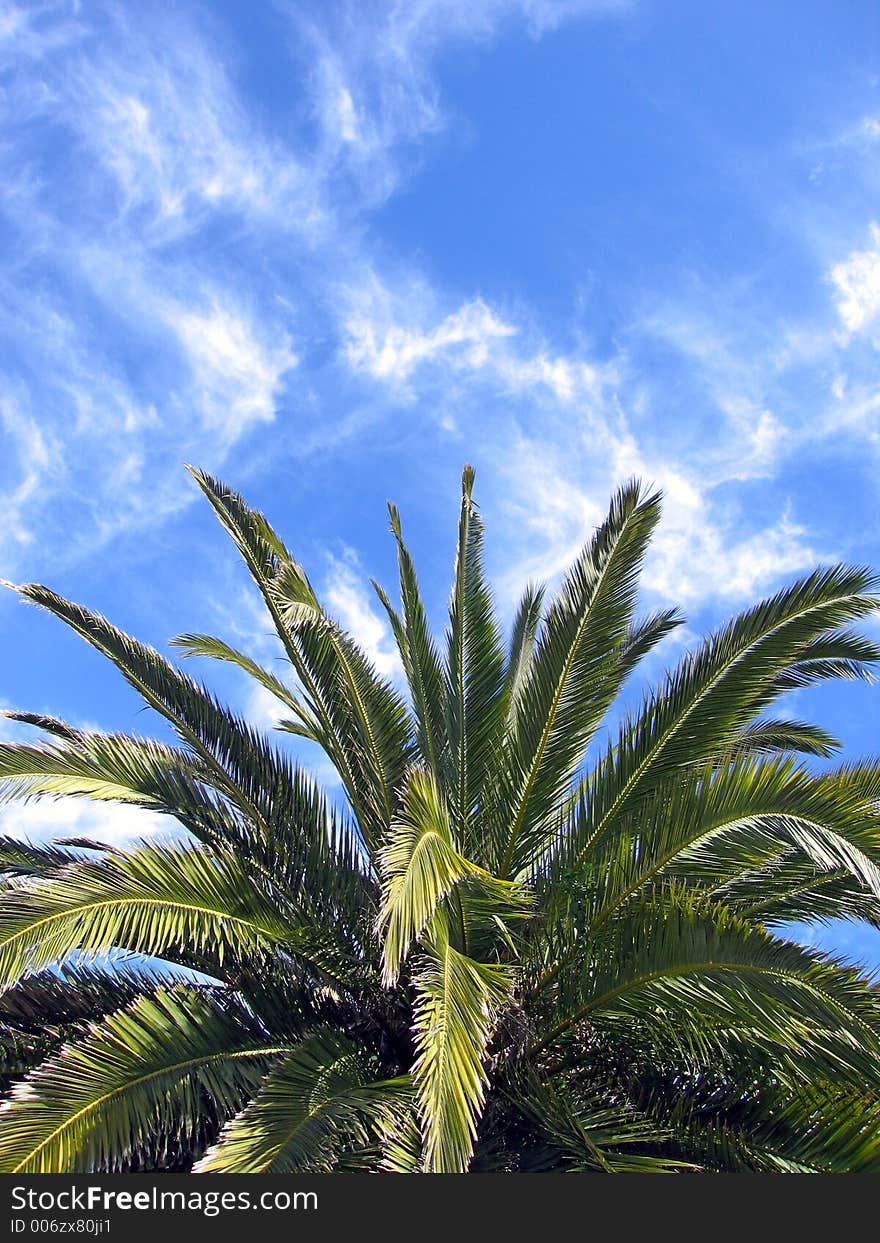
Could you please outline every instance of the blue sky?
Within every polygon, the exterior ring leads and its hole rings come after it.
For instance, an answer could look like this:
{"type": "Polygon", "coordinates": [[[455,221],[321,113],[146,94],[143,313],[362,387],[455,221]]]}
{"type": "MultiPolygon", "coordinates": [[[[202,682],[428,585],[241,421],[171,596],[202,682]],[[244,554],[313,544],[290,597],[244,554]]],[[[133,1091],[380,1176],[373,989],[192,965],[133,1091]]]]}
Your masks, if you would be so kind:
{"type": "MultiPolygon", "coordinates": [[[[367,586],[370,575],[394,583],[385,500],[399,503],[439,629],[448,588],[460,466],[471,459],[489,532],[490,571],[505,614],[526,577],[554,579],[587,536],[616,484],[634,472],[665,489],[664,520],[645,571],[645,604],[682,603],[689,625],[662,653],[667,662],[723,617],[821,561],[880,562],[876,472],[880,458],[880,11],[874,2],[707,5],[696,0],[387,0],[115,4],[0,0],[0,574],[49,583],[161,648],[179,631],[209,630],[269,657],[272,645],[241,569],[181,465],[187,460],[220,473],[271,515],[341,620],[353,628],[384,672],[397,676],[390,638],[367,586]]],[[[0,702],[108,729],[157,730],[115,674],[62,627],[7,598],[0,599],[0,702]]],[[[64,803],[1,810],[5,831],[128,838],[162,829],[155,817],[64,803]]],[[[846,686],[796,694],[790,708],[831,728],[848,756],[877,751],[880,703],[874,688],[846,686]]],[[[239,708],[268,724],[272,706],[229,673],[212,679],[239,708]]],[[[880,936],[836,927],[821,941],[880,964],[880,936]]]]}

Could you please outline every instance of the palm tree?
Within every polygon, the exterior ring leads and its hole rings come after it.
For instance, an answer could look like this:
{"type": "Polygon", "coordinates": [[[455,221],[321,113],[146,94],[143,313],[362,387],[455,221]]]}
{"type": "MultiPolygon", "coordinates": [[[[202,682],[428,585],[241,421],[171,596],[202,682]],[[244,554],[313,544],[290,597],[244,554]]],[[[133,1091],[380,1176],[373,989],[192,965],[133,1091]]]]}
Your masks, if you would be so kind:
{"type": "Polygon", "coordinates": [[[680,661],[613,729],[604,723],[634,668],[680,621],[673,611],[636,618],[638,570],[659,515],[659,497],[630,482],[614,496],[608,514],[547,605],[542,588],[527,587],[505,647],[482,565],[483,529],[464,470],[454,583],[444,644],[433,638],[396,508],[389,507],[400,571],[400,608],[377,587],[399,648],[407,691],[380,677],[356,642],[323,610],[303,570],[262,515],[209,475],[193,473],[259,587],[290,666],[286,681],[217,638],[188,634],[175,641],[185,654],[232,662],[275,696],[287,714],[278,729],[319,744],[335,768],[345,797],[330,802],[291,757],[155,651],[41,585],[16,587],[104,653],[179,736],[179,744],[82,731],[44,715],[11,714],[44,731],[44,742],[0,746],[0,788],[7,798],[84,796],[162,811],[186,831],[124,851],[87,842],[50,847],[0,842],[0,1041],[11,1086],[0,1114],[0,1166],[14,1172],[189,1168],[199,1171],[880,1170],[880,993],[858,969],[784,938],[790,921],[860,918],[880,926],[880,763],[820,766],[837,744],[818,727],[771,713],[784,692],[831,678],[866,677],[880,650],[851,625],[876,608],[875,581],[864,568],[822,568],[735,618],[680,661]]]}

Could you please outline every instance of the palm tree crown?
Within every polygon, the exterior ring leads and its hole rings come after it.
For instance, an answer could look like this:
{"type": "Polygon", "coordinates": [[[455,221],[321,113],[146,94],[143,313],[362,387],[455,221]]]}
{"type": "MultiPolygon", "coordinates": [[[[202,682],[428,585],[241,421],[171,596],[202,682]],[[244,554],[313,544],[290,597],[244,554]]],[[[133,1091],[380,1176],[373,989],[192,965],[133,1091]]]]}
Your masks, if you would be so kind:
{"type": "Polygon", "coordinates": [[[107,657],[178,735],[178,744],[86,731],[32,712],[10,714],[44,731],[44,742],[0,745],[0,793],[6,797],[83,796],[163,811],[187,831],[129,849],[0,841],[0,1032],[7,1098],[0,1111],[0,1168],[12,1172],[177,1168],[201,1171],[880,1170],[880,993],[857,968],[784,939],[790,921],[859,918],[880,925],[880,763],[861,762],[830,769],[797,757],[829,758],[836,743],[816,726],[771,714],[784,692],[826,679],[866,677],[880,650],[852,626],[877,607],[876,581],[864,568],[822,568],[738,616],[684,657],[632,712],[606,724],[628,675],[681,620],[671,611],[636,617],[638,574],[661,504],[635,481],[624,486],[551,600],[527,587],[505,646],[482,564],[483,528],[465,468],[448,627],[442,644],[433,637],[396,508],[389,507],[401,578],[399,607],[377,586],[400,652],[406,691],[379,675],[357,643],[323,609],[305,573],[263,516],[210,475],[192,472],[255,579],[290,664],[285,679],[215,637],[188,634],[175,641],[184,654],[232,662],[284,706],[280,730],[318,744],[335,767],[345,797],[329,801],[290,756],[154,650],[41,585],[14,589],[60,618],[107,657]]]}

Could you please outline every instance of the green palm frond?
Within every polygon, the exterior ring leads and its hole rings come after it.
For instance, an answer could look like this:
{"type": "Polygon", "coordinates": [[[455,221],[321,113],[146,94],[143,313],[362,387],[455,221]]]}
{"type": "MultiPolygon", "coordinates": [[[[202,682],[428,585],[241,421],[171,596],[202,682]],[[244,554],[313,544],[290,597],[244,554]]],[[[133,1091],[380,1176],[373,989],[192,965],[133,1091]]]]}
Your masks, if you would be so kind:
{"type": "Polygon", "coordinates": [[[10,710],[1,710],[0,717],[30,725],[46,733],[60,737],[70,741],[75,741],[81,732],[62,720],[45,714],[10,710]]]}
{"type": "Polygon", "coordinates": [[[390,1131],[404,1114],[413,1090],[407,1076],[371,1082],[369,1059],[339,1032],[323,1031],[314,1034],[279,1061],[264,1081],[258,1094],[241,1113],[225,1125],[217,1142],[196,1165],[196,1173],[265,1173],[326,1172],[335,1169],[346,1152],[377,1142],[384,1131],[390,1131]]]}
{"type": "Polygon", "coordinates": [[[380,931],[383,937],[384,975],[386,983],[393,984],[412,945],[420,939],[437,911],[439,904],[459,882],[467,878],[473,867],[455,848],[448,807],[433,777],[423,770],[414,770],[410,775],[403,795],[401,810],[378,857],[379,870],[383,878],[383,897],[379,920],[380,931]]]}
{"type": "Polygon", "coordinates": [[[785,718],[781,719],[763,719],[751,723],[736,732],[728,750],[729,754],[734,757],[740,754],[772,754],[782,752],[803,753],[827,759],[840,748],[839,741],[823,729],[811,723],[785,718]]]}
{"type": "Polygon", "coordinates": [[[377,671],[360,647],[321,609],[297,605],[283,612],[289,632],[293,635],[312,678],[321,687],[336,732],[356,781],[354,803],[365,841],[374,849],[394,812],[395,793],[413,756],[410,725],[403,699],[377,671]]]}
{"type": "Polygon", "coordinates": [[[656,1082],[641,1096],[644,1112],[667,1126],[669,1151],[687,1151],[694,1154],[706,1169],[722,1172],[807,1173],[879,1172],[880,1168],[880,1123],[876,1099],[861,1092],[842,1090],[820,1079],[813,1083],[785,1086],[771,1078],[745,1085],[730,1079],[692,1085],[690,1094],[684,1095],[669,1082],[656,1082]]]}
{"type": "Polygon", "coordinates": [[[493,945],[501,932],[503,940],[510,944],[508,925],[522,919],[531,905],[531,895],[520,886],[499,880],[456,850],[449,811],[443,795],[430,772],[416,769],[410,773],[402,798],[402,808],[377,859],[383,880],[383,897],[378,926],[383,939],[383,974],[386,984],[393,984],[412,946],[422,939],[431,926],[443,900],[456,891],[450,914],[457,923],[461,949],[469,953],[472,941],[488,923],[493,945]]]}
{"type": "Polygon", "coordinates": [[[323,610],[306,575],[263,516],[250,509],[241,497],[214,478],[193,470],[194,477],[238,547],[264,599],[280,639],[305,692],[309,709],[321,725],[320,740],[340,775],[368,846],[377,843],[390,817],[394,791],[412,756],[408,715],[401,697],[380,677],[360,648],[323,610]]]}
{"type": "Polygon", "coordinates": [[[553,1023],[536,1044],[534,1052],[547,1048],[585,1021],[620,1032],[646,1017],[671,1044],[701,1058],[715,1056],[734,1035],[745,1030],[755,1048],[771,1051],[781,1075],[810,1078],[832,1065],[841,1082],[860,1089],[880,1078],[880,1017],[877,992],[858,970],[805,949],[736,918],[725,907],[681,893],[664,899],[648,899],[607,926],[592,948],[589,972],[579,963],[559,976],[553,1023]]]}
{"type": "Polygon", "coordinates": [[[849,628],[839,628],[819,635],[803,646],[796,660],[773,681],[772,694],[805,687],[830,679],[861,680],[871,684],[873,680],[872,667],[880,661],[880,646],[866,636],[849,628]]]}
{"type": "Polygon", "coordinates": [[[424,763],[439,779],[444,761],[447,743],[445,727],[446,713],[446,691],[441,660],[431,633],[412,558],[403,539],[399,513],[393,504],[389,504],[390,523],[397,545],[402,616],[398,616],[380,585],[373,584],[389,616],[410,691],[419,747],[424,763]]]}
{"type": "Polygon", "coordinates": [[[423,1173],[422,1150],[422,1139],[417,1109],[411,1100],[393,1119],[391,1125],[382,1124],[380,1143],[381,1158],[378,1167],[379,1172],[404,1174],[423,1173]]]}
{"type": "Polygon", "coordinates": [[[530,1154],[530,1166],[575,1171],[666,1173],[696,1166],[670,1156],[653,1155],[645,1149],[667,1146],[672,1130],[625,1104],[613,1104],[597,1095],[590,1096],[563,1082],[543,1082],[533,1071],[508,1091],[513,1107],[524,1117],[540,1146],[530,1154]]]}
{"type": "Polygon", "coordinates": [[[413,977],[417,998],[414,1011],[417,1056],[411,1071],[416,1088],[423,1135],[425,1172],[456,1173],[467,1169],[473,1149],[478,1117],[485,1097],[487,1076],[484,1064],[488,1044],[500,1011],[510,997],[513,981],[510,967],[476,962],[451,946],[446,929],[436,923],[431,941],[425,945],[424,957],[413,977]]]}
{"type": "Polygon", "coordinates": [[[254,1089],[270,1060],[287,1050],[267,1045],[249,1016],[229,999],[180,986],[139,997],[130,1007],[98,1021],[82,1041],[66,1047],[13,1089],[12,1098],[0,1108],[0,1169],[8,1173],[64,1172],[100,1168],[118,1168],[159,1137],[197,1139],[208,1098],[214,1114],[234,1111],[247,1091],[254,1089]]]}
{"type": "Polygon", "coordinates": [[[261,954],[278,945],[312,958],[333,976],[346,964],[329,937],[325,938],[304,919],[297,923],[293,910],[282,913],[255,884],[247,865],[230,853],[225,855],[171,845],[151,845],[131,854],[119,854],[97,861],[75,863],[0,892],[0,983],[7,987],[28,972],[65,960],[72,954],[97,955],[118,948],[159,957],[182,946],[195,951],[210,949],[222,964],[224,953],[261,954]]]}
{"type": "Polygon", "coordinates": [[[163,976],[154,965],[116,963],[111,968],[68,964],[60,969],[49,969],[27,976],[15,986],[0,994],[0,1088],[4,1097],[16,1080],[58,1051],[63,1043],[81,1037],[90,1022],[133,1001],[141,992],[157,986],[163,976]]]}
{"type": "Polygon", "coordinates": [[[263,825],[269,804],[266,786],[275,780],[280,761],[264,738],[217,702],[207,690],[176,669],[155,650],[136,641],[103,618],[41,586],[32,584],[14,587],[21,595],[57,616],[112,661],[147,703],[172,723],[186,745],[195,752],[225,796],[258,825],[263,825]]]}
{"type": "Polygon", "coordinates": [[[210,778],[191,755],[179,749],[129,736],[80,733],[75,739],[54,744],[0,744],[0,797],[4,800],[27,799],[38,795],[87,797],[97,801],[114,801],[128,803],[171,815],[196,832],[220,831],[222,812],[219,802],[210,798],[206,789],[210,778]]]}
{"type": "Polygon", "coordinates": [[[507,707],[507,729],[514,726],[519,709],[520,701],[533,667],[538,633],[541,621],[545,588],[539,585],[529,584],[522,596],[514,618],[505,672],[505,685],[504,690],[507,707]]]}
{"type": "Polygon", "coordinates": [[[709,758],[730,745],[737,733],[782,692],[776,681],[797,663],[800,654],[815,638],[877,609],[876,580],[866,570],[843,566],[819,570],[744,613],[705,642],[698,651],[687,656],[651,696],[635,721],[624,721],[617,743],[593,772],[586,795],[590,813],[583,818],[583,834],[570,840],[570,848],[581,859],[651,788],[682,767],[709,758]]]}
{"type": "Polygon", "coordinates": [[[187,656],[201,656],[232,664],[250,676],[295,714],[301,734],[321,744],[323,739],[320,725],[311,711],[284,682],[254,660],[222,640],[206,634],[183,634],[172,640],[172,645],[180,649],[187,656]]]}
{"type": "Polygon", "coordinates": [[[762,1119],[752,1119],[747,1133],[749,1146],[757,1149],[769,1164],[773,1160],[820,1172],[835,1173],[880,1173],[880,1108],[874,1097],[857,1092],[840,1092],[827,1085],[817,1088],[811,1086],[784,1097],[773,1110],[766,1110],[762,1119]]]}
{"type": "Polygon", "coordinates": [[[244,850],[268,878],[283,876],[297,895],[305,891],[316,910],[327,897],[337,917],[345,910],[348,924],[362,921],[369,895],[355,830],[339,815],[332,812],[312,781],[266,745],[258,743],[248,753],[248,763],[238,765],[238,796],[229,800],[230,780],[217,778],[216,769],[186,751],[126,736],[79,733],[74,741],[51,745],[0,744],[0,798],[20,799],[39,795],[70,795],[130,803],[172,816],[196,838],[219,850],[244,850]],[[247,804],[259,809],[257,824],[241,813],[247,804]]]}
{"type": "Polygon", "coordinates": [[[748,920],[784,930],[791,924],[818,924],[841,920],[858,921],[880,928],[880,901],[843,871],[821,872],[793,851],[735,877],[711,891],[712,896],[723,902],[735,913],[748,920]]]}
{"type": "Polygon", "coordinates": [[[630,626],[627,634],[620,648],[618,660],[624,678],[670,634],[684,623],[684,616],[676,609],[672,608],[658,611],[634,621],[630,626]]]}
{"type": "Polygon", "coordinates": [[[707,880],[714,885],[728,874],[765,866],[791,847],[818,872],[844,871],[864,890],[880,899],[880,813],[876,799],[880,789],[864,781],[864,775],[845,771],[817,778],[790,758],[760,759],[750,755],[718,770],[709,766],[684,771],[676,783],[643,800],[629,833],[621,830],[604,851],[597,849],[582,874],[592,910],[587,935],[591,935],[631,898],[668,876],[703,887],[707,880]]]}
{"type": "Polygon", "coordinates": [[[81,857],[77,852],[59,845],[39,845],[21,839],[0,835],[0,875],[6,874],[16,876],[45,874],[74,861],[81,857]]]}
{"type": "Polygon", "coordinates": [[[467,850],[472,848],[471,820],[474,810],[485,800],[488,776],[496,749],[500,745],[506,712],[504,697],[504,653],[494,605],[483,567],[483,523],[472,497],[474,470],[468,466],[463,471],[458,544],[447,635],[446,676],[446,697],[448,746],[445,785],[456,834],[467,850]]]}
{"type": "Polygon", "coordinates": [[[497,808],[493,808],[501,846],[497,872],[503,876],[515,876],[527,865],[583,756],[593,733],[620,688],[627,666],[619,657],[631,630],[639,570],[647,543],[659,515],[659,496],[643,498],[640,486],[633,483],[616,494],[608,516],[565,579],[545,618],[528,681],[523,689],[502,776],[497,808]]]}
{"type": "Polygon", "coordinates": [[[76,1025],[83,1025],[121,1007],[136,996],[137,992],[149,989],[161,979],[155,965],[117,963],[111,967],[67,963],[61,968],[47,969],[27,976],[16,985],[0,994],[0,1021],[6,1026],[33,1033],[41,1028],[57,1031],[76,1025]]]}

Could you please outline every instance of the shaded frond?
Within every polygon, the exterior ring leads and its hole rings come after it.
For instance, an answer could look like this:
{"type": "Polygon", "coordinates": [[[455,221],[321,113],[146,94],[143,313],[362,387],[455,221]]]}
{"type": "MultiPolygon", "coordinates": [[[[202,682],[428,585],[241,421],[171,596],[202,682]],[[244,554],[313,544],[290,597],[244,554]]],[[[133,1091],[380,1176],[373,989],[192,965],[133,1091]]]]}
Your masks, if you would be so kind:
{"type": "Polygon", "coordinates": [[[79,853],[66,847],[55,845],[39,845],[17,838],[2,836],[0,840],[0,875],[40,875],[82,858],[79,853]]]}
{"type": "Polygon", "coordinates": [[[80,733],[76,728],[57,718],[40,713],[6,710],[0,710],[0,716],[21,723],[30,725],[47,733],[72,741],[76,740],[80,733]]]}
{"type": "Polygon", "coordinates": [[[399,515],[395,506],[389,504],[391,528],[397,544],[402,616],[398,617],[382,589],[375,584],[376,590],[389,616],[410,691],[420,751],[425,764],[439,778],[447,744],[445,727],[446,711],[446,692],[441,659],[432,635],[411,556],[403,539],[399,515]]]}
{"type": "Polygon", "coordinates": [[[104,1018],[80,1041],[65,1048],[15,1087],[10,1101],[0,1107],[0,1169],[10,1174],[81,1171],[118,1167],[143,1146],[154,1144],[158,1135],[195,1136],[205,1110],[202,1096],[207,1095],[221,1112],[231,1112],[257,1083],[270,1058],[285,1050],[267,1046],[249,1016],[228,999],[180,986],[137,999],[130,1008],[104,1018]]]}
{"type": "Polygon", "coordinates": [[[404,1113],[413,1091],[407,1076],[371,1082],[369,1064],[353,1043],[337,1032],[323,1031],[310,1037],[278,1062],[246,1109],[225,1125],[217,1142],[195,1166],[195,1173],[262,1173],[325,1172],[333,1170],[345,1152],[377,1141],[383,1130],[392,1130],[404,1113]]]}
{"type": "Polygon", "coordinates": [[[250,508],[238,494],[206,473],[190,471],[242,555],[264,599],[280,639],[306,695],[309,709],[320,725],[320,741],[340,775],[366,841],[371,848],[379,841],[392,813],[394,791],[411,758],[409,718],[402,700],[389,683],[380,677],[360,648],[323,610],[306,575],[263,516],[250,508]]]}
{"type": "Polygon", "coordinates": [[[538,631],[540,626],[545,588],[541,585],[528,584],[515,614],[505,672],[505,696],[507,704],[507,728],[512,728],[516,720],[522,695],[528,682],[534,662],[538,631]]]}
{"type": "Polygon", "coordinates": [[[725,1049],[731,1033],[745,1029],[752,1047],[772,1053],[780,1074],[809,1079],[833,1066],[839,1079],[861,1089],[880,1080],[880,1012],[876,990],[859,971],[777,937],[732,916],[724,907],[680,894],[669,894],[629,907],[626,914],[608,925],[592,946],[589,971],[576,964],[561,976],[555,1008],[560,1016],[537,1044],[546,1048],[584,1020],[621,1032],[635,1021],[648,1021],[673,1045],[705,1058],[725,1049]]]}
{"type": "Polygon", "coordinates": [[[822,728],[811,723],[784,718],[780,719],[764,719],[750,723],[735,733],[728,750],[731,755],[748,754],[772,754],[782,752],[802,753],[828,759],[840,746],[839,741],[822,728]]]}
{"type": "Polygon", "coordinates": [[[510,1092],[511,1103],[530,1124],[543,1149],[531,1154],[530,1168],[613,1173],[668,1173],[684,1168],[697,1168],[691,1163],[678,1160],[671,1156],[651,1155],[646,1149],[666,1144],[671,1134],[670,1129],[624,1104],[612,1104],[597,1093],[592,1097],[564,1082],[543,1081],[531,1070],[510,1092]]]}

